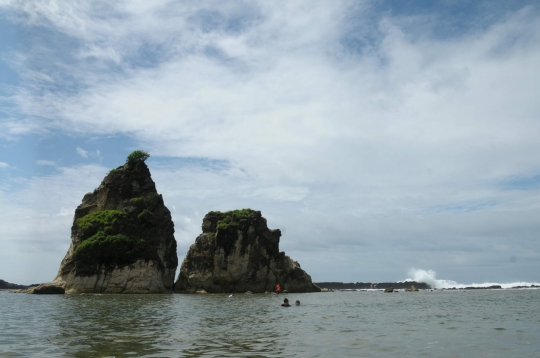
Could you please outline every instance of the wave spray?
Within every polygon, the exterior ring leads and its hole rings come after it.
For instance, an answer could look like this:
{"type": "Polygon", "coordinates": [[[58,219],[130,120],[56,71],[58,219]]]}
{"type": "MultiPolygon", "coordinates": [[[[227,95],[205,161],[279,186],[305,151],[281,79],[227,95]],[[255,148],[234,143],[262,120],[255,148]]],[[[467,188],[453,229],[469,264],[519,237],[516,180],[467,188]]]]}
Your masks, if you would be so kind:
{"type": "Polygon", "coordinates": [[[503,288],[511,288],[521,286],[525,286],[529,287],[532,285],[540,286],[539,283],[522,282],[504,283],[493,283],[491,282],[483,283],[461,284],[455,281],[451,280],[442,280],[436,278],[436,272],[433,270],[428,270],[418,269],[412,268],[408,273],[409,278],[405,280],[405,282],[410,281],[422,282],[426,283],[432,287],[440,289],[445,288],[451,288],[480,287],[488,287],[492,286],[499,285],[503,288]]]}

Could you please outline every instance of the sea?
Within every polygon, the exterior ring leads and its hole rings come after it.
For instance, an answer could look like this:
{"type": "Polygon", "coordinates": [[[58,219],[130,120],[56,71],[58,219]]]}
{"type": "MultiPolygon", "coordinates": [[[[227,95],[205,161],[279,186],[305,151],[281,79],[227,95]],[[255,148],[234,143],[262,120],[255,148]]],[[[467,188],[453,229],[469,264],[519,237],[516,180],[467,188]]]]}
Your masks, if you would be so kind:
{"type": "Polygon", "coordinates": [[[540,289],[459,290],[438,290],[385,293],[377,290],[292,294],[235,294],[232,298],[225,294],[101,295],[41,295],[19,294],[0,291],[0,357],[536,357],[540,357],[540,289]],[[291,307],[281,307],[284,297],[293,303],[291,307]],[[301,306],[293,305],[298,299],[301,306]]]}

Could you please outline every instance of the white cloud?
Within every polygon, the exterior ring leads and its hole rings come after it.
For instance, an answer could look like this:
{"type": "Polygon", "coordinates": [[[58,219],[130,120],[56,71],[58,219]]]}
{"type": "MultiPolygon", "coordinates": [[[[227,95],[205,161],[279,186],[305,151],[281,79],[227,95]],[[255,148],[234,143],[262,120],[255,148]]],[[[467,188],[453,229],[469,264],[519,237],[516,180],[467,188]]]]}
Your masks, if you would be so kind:
{"type": "Polygon", "coordinates": [[[56,163],[54,161],[46,160],[37,160],[36,163],[37,165],[42,166],[56,166],[56,163]]]}
{"type": "Polygon", "coordinates": [[[108,60],[112,61],[118,65],[121,61],[121,57],[115,49],[111,48],[100,48],[95,45],[92,45],[87,48],[81,51],[78,55],[82,58],[92,58],[108,60]]]}
{"type": "Polygon", "coordinates": [[[79,155],[84,158],[88,158],[88,152],[79,147],[77,147],[76,150],[79,155]]]}
{"type": "MultiPolygon", "coordinates": [[[[521,191],[504,189],[500,183],[515,176],[537,176],[540,166],[540,152],[537,90],[540,74],[536,69],[540,60],[540,20],[530,8],[510,14],[498,22],[452,38],[436,38],[419,31],[417,26],[437,26],[420,15],[413,20],[387,14],[372,22],[368,6],[346,2],[224,3],[171,4],[165,1],[110,4],[109,15],[95,16],[89,4],[48,1],[19,4],[27,25],[51,26],[80,43],[67,61],[32,58],[25,62],[42,64],[22,71],[32,86],[26,86],[13,98],[29,127],[13,118],[8,129],[13,135],[51,128],[78,135],[130,134],[155,156],[211,158],[226,161],[230,167],[216,172],[206,168],[157,167],[153,172],[159,191],[174,210],[180,249],[186,250],[198,233],[204,212],[249,207],[262,210],[272,228],[287,228],[281,243],[286,251],[294,252],[304,267],[327,276],[363,261],[353,274],[385,272],[389,260],[405,275],[410,266],[441,269],[434,266],[491,264],[504,254],[492,247],[509,247],[519,255],[537,250],[532,234],[537,231],[538,190],[521,191]],[[370,39],[361,45],[343,46],[345,36],[370,39]],[[330,252],[343,257],[342,263],[324,256],[330,252]],[[64,91],[50,84],[76,83],[64,91]],[[61,71],[50,63],[60,63],[61,71]]],[[[101,158],[101,153],[76,148],[79,156],[101,158]]],[[[61,209],[46,211],[53,216],[61,209]]]]}
{"type": "Polygon", "coordinates": [[[16,178],[6,186],[0,187],[0,207],[9,208],[0,219],[0,225],[3,229],[3,234],[0,239],[3,248],[2,253],[10,253],[7,258],[0,260],[0,271],[11,278],[3,278],[10,282],[33,283],[49,281],[53,279],[61,261],[70,245],[70,233],[75,207],[79,205],[85,193],[91,191],[98,186],[106,172],[106,168],[94,165],[88,165],[69,168],[59,167],[56,174],[26,179],[16,178]]]}
{"type": "Polygon", "coordinates": [[[4,162],[0,162],[0,168],[6,168],[10,167],[9,164],[8,164],[4,162]]]}
{"type": "Polygon", "coordinates": [[[74,214],[72,213],[67,209],[63,207],[61,207],[60,211],[55,215],[58,216],[69,216],[74,214]]]}

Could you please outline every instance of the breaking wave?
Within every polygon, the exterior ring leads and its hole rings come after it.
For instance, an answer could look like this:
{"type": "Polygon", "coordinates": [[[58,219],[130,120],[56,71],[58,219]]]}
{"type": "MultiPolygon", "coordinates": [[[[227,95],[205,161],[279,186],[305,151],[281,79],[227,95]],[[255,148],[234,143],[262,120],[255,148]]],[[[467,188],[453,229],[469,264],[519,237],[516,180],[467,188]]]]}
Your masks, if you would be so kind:
{"type": "Polygon", "coordinates": [[[451,280],[436,279],[436,272],[432,270],[415,269],[411,269],[408,273],[410,278],[406,279],[405,282],[410,281],[422,282],[426,283],[432,287],[440,289],[445,288],[451,288],[480,287],[488,287],[496,285],[499,285],[503,288],[510,288],[522,286],[540,285],[540,283],[523,282],[501,283],[495,283],[489,282],[483,283],[461,284],[455,281],[451,280]]]}

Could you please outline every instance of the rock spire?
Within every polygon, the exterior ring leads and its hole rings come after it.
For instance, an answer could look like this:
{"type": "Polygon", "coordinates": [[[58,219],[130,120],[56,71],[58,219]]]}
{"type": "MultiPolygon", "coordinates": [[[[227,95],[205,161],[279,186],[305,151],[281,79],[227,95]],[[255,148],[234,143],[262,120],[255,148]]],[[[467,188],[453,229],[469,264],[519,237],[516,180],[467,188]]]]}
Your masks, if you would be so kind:
{"type": "Polygon", "coordinates": [[[148,156],[146,152],[135,151],[128,158],[126,164],[110,171],[96,190],[92,193],[87,193],[76,210],[71,231],[71,244],[67,253],[61,264],[53,284],[64,288],[67,293],[163,293],[172,291],[175,273],[178,263],[174,227],[169,210],[164,204],[162,196],[158,194],[149,170],[144,161],[148,156]]]}

